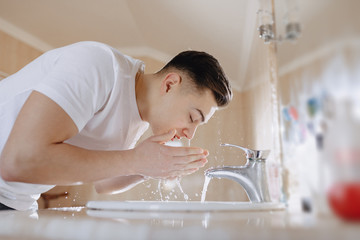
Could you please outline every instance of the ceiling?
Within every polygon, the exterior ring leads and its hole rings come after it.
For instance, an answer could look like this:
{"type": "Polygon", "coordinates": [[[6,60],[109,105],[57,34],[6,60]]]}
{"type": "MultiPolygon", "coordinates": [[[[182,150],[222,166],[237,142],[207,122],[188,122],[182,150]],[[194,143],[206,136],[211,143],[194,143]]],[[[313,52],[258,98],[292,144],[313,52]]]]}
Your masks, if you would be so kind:
{"type": "Polygon", "coordinates": [[[181,51],[190,49],[206,51],[218,58],[224,69],[232,81],[235,88],[239,88],[242,82],[241,65],[247,62],[256,26],[257,1],[241,0],[184,0],[178,1],[172,0],[39,0],[0,0],[0,25],[17,28],[30,35],[37,48],[44,51],[76,42],[86,40],[92,40],[107,43],[132,56],[147,56],[165,62],[181,51]]]}
{"type": "MultiPolygon", "coordinates": [[[[132,56],[144,56],[166,62],[180,51],[191,49],[206,51],[218,58],[228,76],[231,80],[234,88],[241,91],[245,85],[246,71],[254,43],[263,42],[257,36],[257,11],[259,7],[259,1],[255,0],[0,0],[0,30],[17,35],[26,42],[43,51],[84,40],[92,40],[107,43],[132,56]]],[[[317,1],[301,1],[303,12],[310,16],[315,16],[318,10],[331,0],[319,0],[317,1]]]]}

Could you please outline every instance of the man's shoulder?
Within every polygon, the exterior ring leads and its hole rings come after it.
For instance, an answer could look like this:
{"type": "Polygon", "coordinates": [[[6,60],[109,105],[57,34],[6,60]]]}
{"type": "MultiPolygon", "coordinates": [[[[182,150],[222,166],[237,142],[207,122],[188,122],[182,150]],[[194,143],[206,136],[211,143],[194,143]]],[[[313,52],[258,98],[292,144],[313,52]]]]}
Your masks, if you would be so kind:
{"type": "Polygon", "coordinates": [[[142,61],[136,59],[121,52],[117,49],[107,44],[99,42],[93,41],[84,41],[75,43],[56,49],[54,49],[53,54],[49,53],[53,60],[55,62],[80,69],[88,71],[89,67],[105,72],[113,71],[128,72],[132,72],[134,68],[138,68],[144,65],[142,61]]]}
{"type": "Polygon", "coordinates": [[[76,54],[82,53],[85,54],[91,54],[93,53],[102,55],[103,54],[107,54],[111,53],[121,54],[119,51],[109,45],[108,45],[104,43],[92,41],[81,41],[83,42],[79,42],[71,44],[61,48],[58,49],[61,51],[66,52],[70,52],[76,54]]]}
{"type": "Polygon", "coordinates": [[[78,42],[67,46],[70,47],[68,48],[78,49],[78,51],[83,51],[86,56],[87,54],[87,57],[92,57],[111,56],[113,60],[122,62],[133,63],[140,61],[122,52],[114,47],[109,45],[105,43],[93,41],[81,41],[83,42],[78,42]]]}
{"type": "Polygon", "coordinates": [[[124,56],[127,57],[130,57],[123,53],[119,50],[112,46],[105,43],[94,41],[83,41],[75,43],[66,46],[63,48],[73,49],[71,50],[78,49],[82,49],[86,51],[93,52],[101,52],[124,56]]]}

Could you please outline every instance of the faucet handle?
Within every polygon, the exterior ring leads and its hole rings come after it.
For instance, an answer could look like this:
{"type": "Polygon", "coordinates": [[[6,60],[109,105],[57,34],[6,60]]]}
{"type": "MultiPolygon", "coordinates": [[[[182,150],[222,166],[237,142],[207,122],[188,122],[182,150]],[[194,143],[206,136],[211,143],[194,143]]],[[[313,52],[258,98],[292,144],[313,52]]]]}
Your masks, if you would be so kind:
{"type": "Polygon", "coordinates": [[[242,150],[246,153],[246,158],[249,160],[266,160],[266,159],[270,153],[270,150],[254,150],[243,147],[237,145],[225,143],[223,143],[219,145],[222,146],[227,146],[234,147],[238,148],[242,150]]]}

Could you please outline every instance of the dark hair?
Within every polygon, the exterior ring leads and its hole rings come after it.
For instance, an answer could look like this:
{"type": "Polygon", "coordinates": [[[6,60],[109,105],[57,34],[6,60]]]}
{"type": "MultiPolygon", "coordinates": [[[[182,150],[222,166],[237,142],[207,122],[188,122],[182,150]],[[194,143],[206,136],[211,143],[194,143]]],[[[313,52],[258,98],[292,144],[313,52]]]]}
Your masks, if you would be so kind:
{"type": "Polygon", "coordinates": [[[159,71],[162,72],[172,68],[174,68],[184,72],[190,77],[199,91],[205,90],[206,88],[211,90],[217,103],[219,107],[225,106],[229,103],[232,98],[232,93],[231,86],[222,68],[219,63],[214,57],[209,54],[205,52],[191,51],[184,51],[177,55],[159,71]]]}

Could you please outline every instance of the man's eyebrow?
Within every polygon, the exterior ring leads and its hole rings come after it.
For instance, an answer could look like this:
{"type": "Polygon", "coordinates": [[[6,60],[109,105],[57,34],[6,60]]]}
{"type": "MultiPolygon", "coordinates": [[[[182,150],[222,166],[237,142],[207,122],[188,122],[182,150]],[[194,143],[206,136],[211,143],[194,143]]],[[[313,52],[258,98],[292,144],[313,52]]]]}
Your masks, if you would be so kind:
{"type": "Polygon", "coordinates": [[[200,109],[196,108],[196,109],[199,113],[201,116],[201,122],[205,122],[205,118],[203,113],[200,109]]]}

